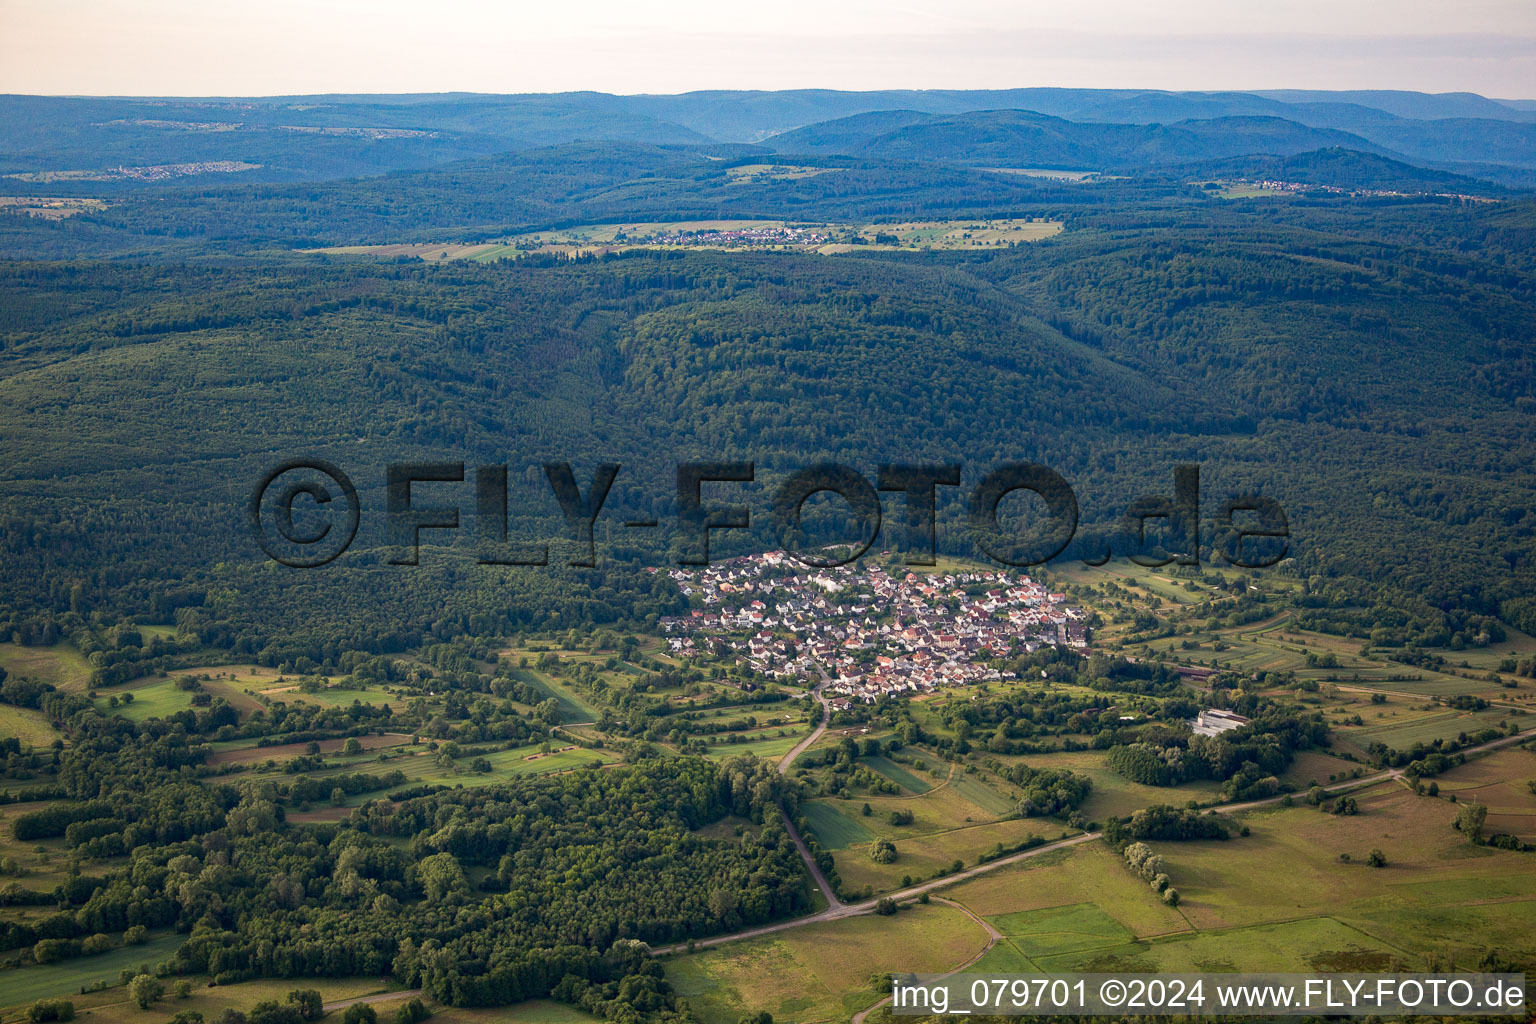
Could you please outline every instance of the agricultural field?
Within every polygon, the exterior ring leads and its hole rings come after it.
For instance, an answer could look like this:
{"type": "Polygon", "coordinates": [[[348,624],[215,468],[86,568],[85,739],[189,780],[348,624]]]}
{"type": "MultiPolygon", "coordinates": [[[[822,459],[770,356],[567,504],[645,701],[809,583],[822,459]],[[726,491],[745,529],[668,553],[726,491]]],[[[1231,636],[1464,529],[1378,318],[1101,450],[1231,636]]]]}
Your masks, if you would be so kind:
{"type": "Polygon", "coordinates": [[[1321,750],[1306,750],[1297,753],[1288,769],[1279,776],[1281,782],[1305,790],[1315,783],[1326,785],[1331,780],[1342,779],[1352,774],[1367,770],[1361,763],[1349,760],[1321,750]]]}
{"type": "Polygon", "coordinates": [[[1055,932],[1070,930],[1063,925],[1060,908],[1095,906],[1113,921],[1113,926],[1097,923],[1092,929],[1127,935],[1139,940],[1191,931],[1191,926],[1178,910],[1167,906],[1138,878],[1130,872],[1111,848],[1096,842],[1042,854],[945,889],[944,895],[961,903],[990,922],[1006,935],[1044,934],[1054,929],[1032,923],[1029,915],[1040,914],[1039,922],[1055,921],[1055,932]]]}
{"type": "MultiPolygon", "coordinates": [[[[1357,796],[1359,814],[1335,817],[1310,807],[1267,806],[1240,815],[1253,834],[1223,842],[1149,843],[1168,860],[1170,877],[1183,896],[1178,911],[1201,931],[1244,929],[1295,919],[1330,919],[1362,935],[1362,943],[1390,950],[1407,964],[1417,963],[1426,953],[1441,952],[1463,966],[1474,966],[1485,948],[1497,948],[1528,963],[1536,954],[1536,904],[1530,901],[1534,865],[1530,855],[1472,845],[1451,826],[1459,808],[1448,800],[1417,796],[1400,783],[1385,783],[1357,796]],[[1364,862],[1372,849],[1382,850],[1388,866],[1374,869],[1364,862]]],[[[1509,751],[1508,761],[1485,764],[1475,761],[1446,775],[1470,769],[1466,780],[1481,789],[1507,781],[1532,759],[1528,751],[1509,751]]]]}
{"type": "Polygon", "coordinates": [[[1436,777],[1435,781],[1442,795],[1456,797],[1461,803],[1474,802],[1488,807],[1485,830],[1488,834],[1509,834],[1536,843],[1536,788],[1536,752],[1521,748],[1509,748],[1473,759],[1436,777]]]}
{"type": "Polygon", "coordinates": [[[1434,698],[1357,686],[1338,685],[1324,691],[1317,703],[1327,716],[1338,749],[1361,755],[1370,744],[1380,742],[1394,749],[1406,750],[1418,743],[1430,744],[1437,739],[1454,739],[1463,733],[1472,734],[1511,721],[1519,725],[1528,713],[1523,709],[1495,705],[1480,711],[1463,711],[1440,705],[1434,698]]]}
{"type": "Polygon", "coordinates": [[[405,699],[392,695],[381,686],[355,687],[351,685],[333,685],[311,691],[307,691],[296,685],[279,682],[278,684],[255,692],[275,702],[279,701],[292,704],[303,703],[332,707],[350,705],[355,702],[377,705],[388,705],[397,710],[405,705],[405,699]]]}
{"type": "Polygon", "coordinates": [[[50,220],[58,220],[87,211],[95,212],[106,208],[108,204],[102,199],[79,197],[5,196],[0,196],[0,214],[22,215],[50,220]]]}
{"type": "Polygon", "coordinates": [[[855,808],[851,814],[834,805],[840,801],[812,800],[801,805],[800,812],[807,820],[818,841],[823,848],[835,851],[845,850],[856,845],[866,845],[874,839],[876,834],[871,828],[876,828],[873,818],[860,819],[855,808]],[[864,823],[865,819],[871,823],[867,827],[864,823]]]}
{"type": "Polygon", "coordinates": [[[1134,939],[1134,934],[1093,902],[1084,902],[1003,915],[990,919],[994,926],[1017,948],[1026,956],[1038,962],[1041,958],[1060,954],[1124,944],[1134,939]]]}
{"type": "Polygon", "coordinates": [[[1057,234],[1063,229],[1060,222],[1031,218],[1001,218],[961,221],[943,220],[866,224],[856,229],[860,238],[876,247],[922,250],[958,250],[982,248],[997,248],[1037,241],[1057,234]],[[882,243],[876,236],[892,236],[896,241],[882,243]]]}
{"type": "Polygon", "coordinates": [[[1096,641],[1109,649],[1121,648],[1137,656],[1161,654],[1178,663],[1246,673],[1293,673],[1297,679],[1319,684],[1428,697],[1475,695],[1514,707],[1536,699],[1536,686],[1496,669],[1508,659],[1530,658],[1536,651],[1536,640],[1511,629],[1505,641],[1487,648],[1444,653],[1446,663],[1436,668],[1410,666],[1391,660],[1389,650],[1372,648],[1367,641],[1304,630],[1296,626],[1288,598],[1299,584],[1293,579],[1202,567],[1199,578],[1175,575],[1172,571],[1113,561],[1100,568],[1067,563],[1050,569],[1049,578],[1072,589],[1073,598],[1100,612],[1104,622],[1095,632],[1096,641]],[[1209,616],[1221,621],[1234,607],[1234,594],[1208,585],[1212,576],[1243,580],[1272,599],[1275,611],[1256,622],[1212,627],[1209,616]],[[1149,612],[1175,628],[1175,633],[1142,640],[1133,624],[1134,613],[1149,612]]]}
{"type": "Polygon", "coordinates": [[[1212,183],[1218,187],[1207,191],[1223,199],[1275,198],[1296,195],[1294,190],[1277,187],[1270,187],[1254,182],[1238,182],[1218,181],[1212,183]]]}
{"type": "Polygon", "coordinates": [[[927,793],[933,788],[931,784],[885,756],[861,757],[860,763],[867,766],[916,795],[927,793]]]}
{"type": "Polygon", "coordinates": [[[979,855],[993,851],[997,846],[1012,847],[1033,836],[1058,836],[1062,825],[1050,819],[1015,819],[1014,787],[991,776],[971,775],[945,762],[938,762],[937,779],[929,783],[911,767],[883,757],[862,757],[859,763],[904,786],[900,794],[878,794],[855,789],[849,797],[819,797],[802,803],[801,810],[821,845],[833,853],[837,870],[848,892],[885,892],[912,881],[933,877],[959,860],[973,865],[979,855]],[[897,847],[897,860],[884,864],[876,863],[870,856],[871,845],[877,838],[889,838],[897,847]],[[911,812],[911,825],[893,825],[890,818],[894,812],[911,812]],[[862,814],[868,804],[871,814],[862,814]]]}
{"type": "Polygon", "coordinates": [[[979,167],[975,169],[994,173],[1005,174],[1044,179],[1075,182],[1081,182],[1097,176],[1099,172],[1091,170],[1074,170],[1042,168],[979,167]]]}
{"type": "Polygon", "coordinates": [[[437,242],[433,243],[395,243],[376,245],[337,246],[300,251],[330,255],[365,255],[383,258],[412,257],[428,261],[459,259],[472,259],[499,247],[488,243],[459,243],[437,242]]]}
{"type": "Polygon", "coordinates": [[[1157,940],[1086,947],[1036,958],[1045,971],[1103,971],[1149,973],[1185,973],[1238,971],[1275,972],[1311,970],[1387,971],[1396,963],[1407,963],[1400,951],[1336,920],[1322,917],[1298,921],[1286,921],[1221,932],[1206,932],[1157,940]]]}
{"type": "MultiPolygon", "coordinates": [[[[1404,786],[1391,782],[1359,796],[1360,814],[1337,818],[1312,808],[1271,806],[1241,814],[1252,835],[1219,842],[1153,843],[1182,898],[1177,908],[1165,906],[1108,847],[1096,843],[1044,855],[946,889],[945,894],[986,917],[1018,952],[993,951],[998,963],[1024,959],[1046,970],[1195,971],[1268,970],[1387,970],[1394,964],[1420,970],[1430,954],[1473,968],[1487,947],[1527,962],[1536,956],[1536,904],[1531,903],[1532,856],[1470,845],[1451,825],[1457,808],[1448,801],[1415,796],[1404,786]],[[1379,870],[1364,863],[1369,850],[1382,849],[1389,864],[1379,870]]],[[[1446,773],[1450,788],[1490,796],[1514,811],[1536,811],[1523,779],[1536,760],[1527,750],[1508,750],[1446,773]]]]}
{"type": "Polygon", "coordinates": [[[836,171],[840,168],[778,164],[756,163],[739,165],[727,168],[725,172],[733,185],[753,185],[798,180],[836,171]]]}
{"type": "Polygon", "coordinates": [[[913,906],[892,917],[864,916],[822,923],[674,957],[666,962],[666,976],[704,1024],[735,1024],[746,1014],[766,1010],[778,1021],[845,1020],[881,999],[872,982],[875,976],[891,971],[944,972],[970,959],[987,945],[987,933],[960,910],[933,903],[913,906]]]}

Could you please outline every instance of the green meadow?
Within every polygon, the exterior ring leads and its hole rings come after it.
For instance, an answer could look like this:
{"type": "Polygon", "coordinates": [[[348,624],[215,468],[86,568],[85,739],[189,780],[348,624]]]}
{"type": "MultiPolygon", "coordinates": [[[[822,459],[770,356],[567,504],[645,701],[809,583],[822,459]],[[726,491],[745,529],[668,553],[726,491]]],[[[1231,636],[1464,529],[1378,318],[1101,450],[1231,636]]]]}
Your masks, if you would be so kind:
{"type": "Polygon", "coordinates": [[[93,669],[88,660],[72,646],[63,642],[48,646],[24,646],[11,642],[0,643],[0,668],[4,668],[10,676],[29,677],[38,681],[51,684],[63,690],[82,692],[86,689],[93,669]]]}
{"type": "Polygon", "coordinates": [[[185,937],[171,933],[154,936],[143,944],[132,946],[119,945],[101,954],[69,959],[50,964],[36,964],[0,971],[0,1006],[13,1006],[44,998],[78,994],[82,989],[104,982],[115,986],[122,970],[156,963],[167,958],[185,941],[185,937]]]}

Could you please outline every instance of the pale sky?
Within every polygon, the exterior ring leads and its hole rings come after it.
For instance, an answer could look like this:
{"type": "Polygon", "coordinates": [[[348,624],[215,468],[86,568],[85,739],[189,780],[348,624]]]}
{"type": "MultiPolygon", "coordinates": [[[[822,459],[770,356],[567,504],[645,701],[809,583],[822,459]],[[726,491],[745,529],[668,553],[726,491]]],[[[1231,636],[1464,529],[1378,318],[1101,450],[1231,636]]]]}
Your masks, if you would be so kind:
{"type": "Polygon", "coordinates": [[[1501,98],[1536,98],[1536,0],[918,0],[671,0],[500,0],[0,0],[0,92],[84,95],[265,95],[334,92],[545,92],[587,89],[615,93],[669,93],[710,88],[1000,88],[1038,86],[1187,89],[1376,88],[1475,92],[1501,98]]]}

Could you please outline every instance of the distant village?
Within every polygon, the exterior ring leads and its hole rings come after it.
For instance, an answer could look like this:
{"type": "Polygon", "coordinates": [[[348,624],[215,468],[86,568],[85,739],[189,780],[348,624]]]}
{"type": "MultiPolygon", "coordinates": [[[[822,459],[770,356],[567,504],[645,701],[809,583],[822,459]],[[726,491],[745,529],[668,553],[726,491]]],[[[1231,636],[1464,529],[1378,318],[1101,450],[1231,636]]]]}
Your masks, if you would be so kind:
{"type": "Polygon", "coordinates": [[[692,571],[677,569],[669,573],[685,595],[701,604],[688,615],[660,620],[673,652],[684,657],[697,653],[734,658],[741,667],[774,679],[825,684],[835,707],[872,702],[881,696],[921,693],[940,687],[1009,679],[1014,675],[986,662],[1057,644],[1086,651],[1088,640],[1085,614],[1032,579],[1002,571],[894,575],[875,565],[811,569],[783,552],[767,552],[692,571]]]}
{"type": "Polygon", "coordinates": [[[616,239],[649,244],[724,247],[777,246],[789,245],[804,246],[818,246],[830,242],[831,238],[826,232],[810,228],[796,227],[785,225],[696,230],[670,230],[644,236],[620,236],[616,239]]]}
{"type": "Polygon", "coordinates": [[[1416,191],[1412,192],[1358,187],[1347,187],[1272,179],[1240,179],[1230,183],[1236,187],[1248,187],[1299,194],[1313,192],[1360,197],[1382,198],[1386,197],[1407,198],[1427,196],[1478,203],[1495,202],[1488,197],[1457,193],[1416,191]]]}

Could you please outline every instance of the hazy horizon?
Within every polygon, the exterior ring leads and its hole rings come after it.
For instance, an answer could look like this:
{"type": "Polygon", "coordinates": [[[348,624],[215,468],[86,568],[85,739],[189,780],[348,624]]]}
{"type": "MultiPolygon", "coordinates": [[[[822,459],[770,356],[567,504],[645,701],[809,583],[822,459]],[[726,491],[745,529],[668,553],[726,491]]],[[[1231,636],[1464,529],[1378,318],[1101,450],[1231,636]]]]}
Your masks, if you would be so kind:
{"type": "Polygon", "coordinates": [[[860,1],[838,4],[791,0],[768,9],[734,10],[696,0],[669,3],[641,13],[617,0],[599,0],[573,8],[495,5],[476,0],[446,0],[429,8],[396,0],[367,4],[344,0],[215,6],[184,0],[0,0],[0,92],[38,95],[232,97],[469,92],[495,94],[580,91],[663,95],[705,90],[1119,88],[1179,91],[1347,90],[1358,89],[1477,93],[1494,99],[1536,97],[1536,6],[1519,0],[1476,0],[1453,7],[1424,1],[1308,0],[1253,9],[1205,0],[1185,0],[1151,9],[1130,0],[1104,0],[1089,14],[1040,1],[960,0],[930,10],[860,1]]]}

